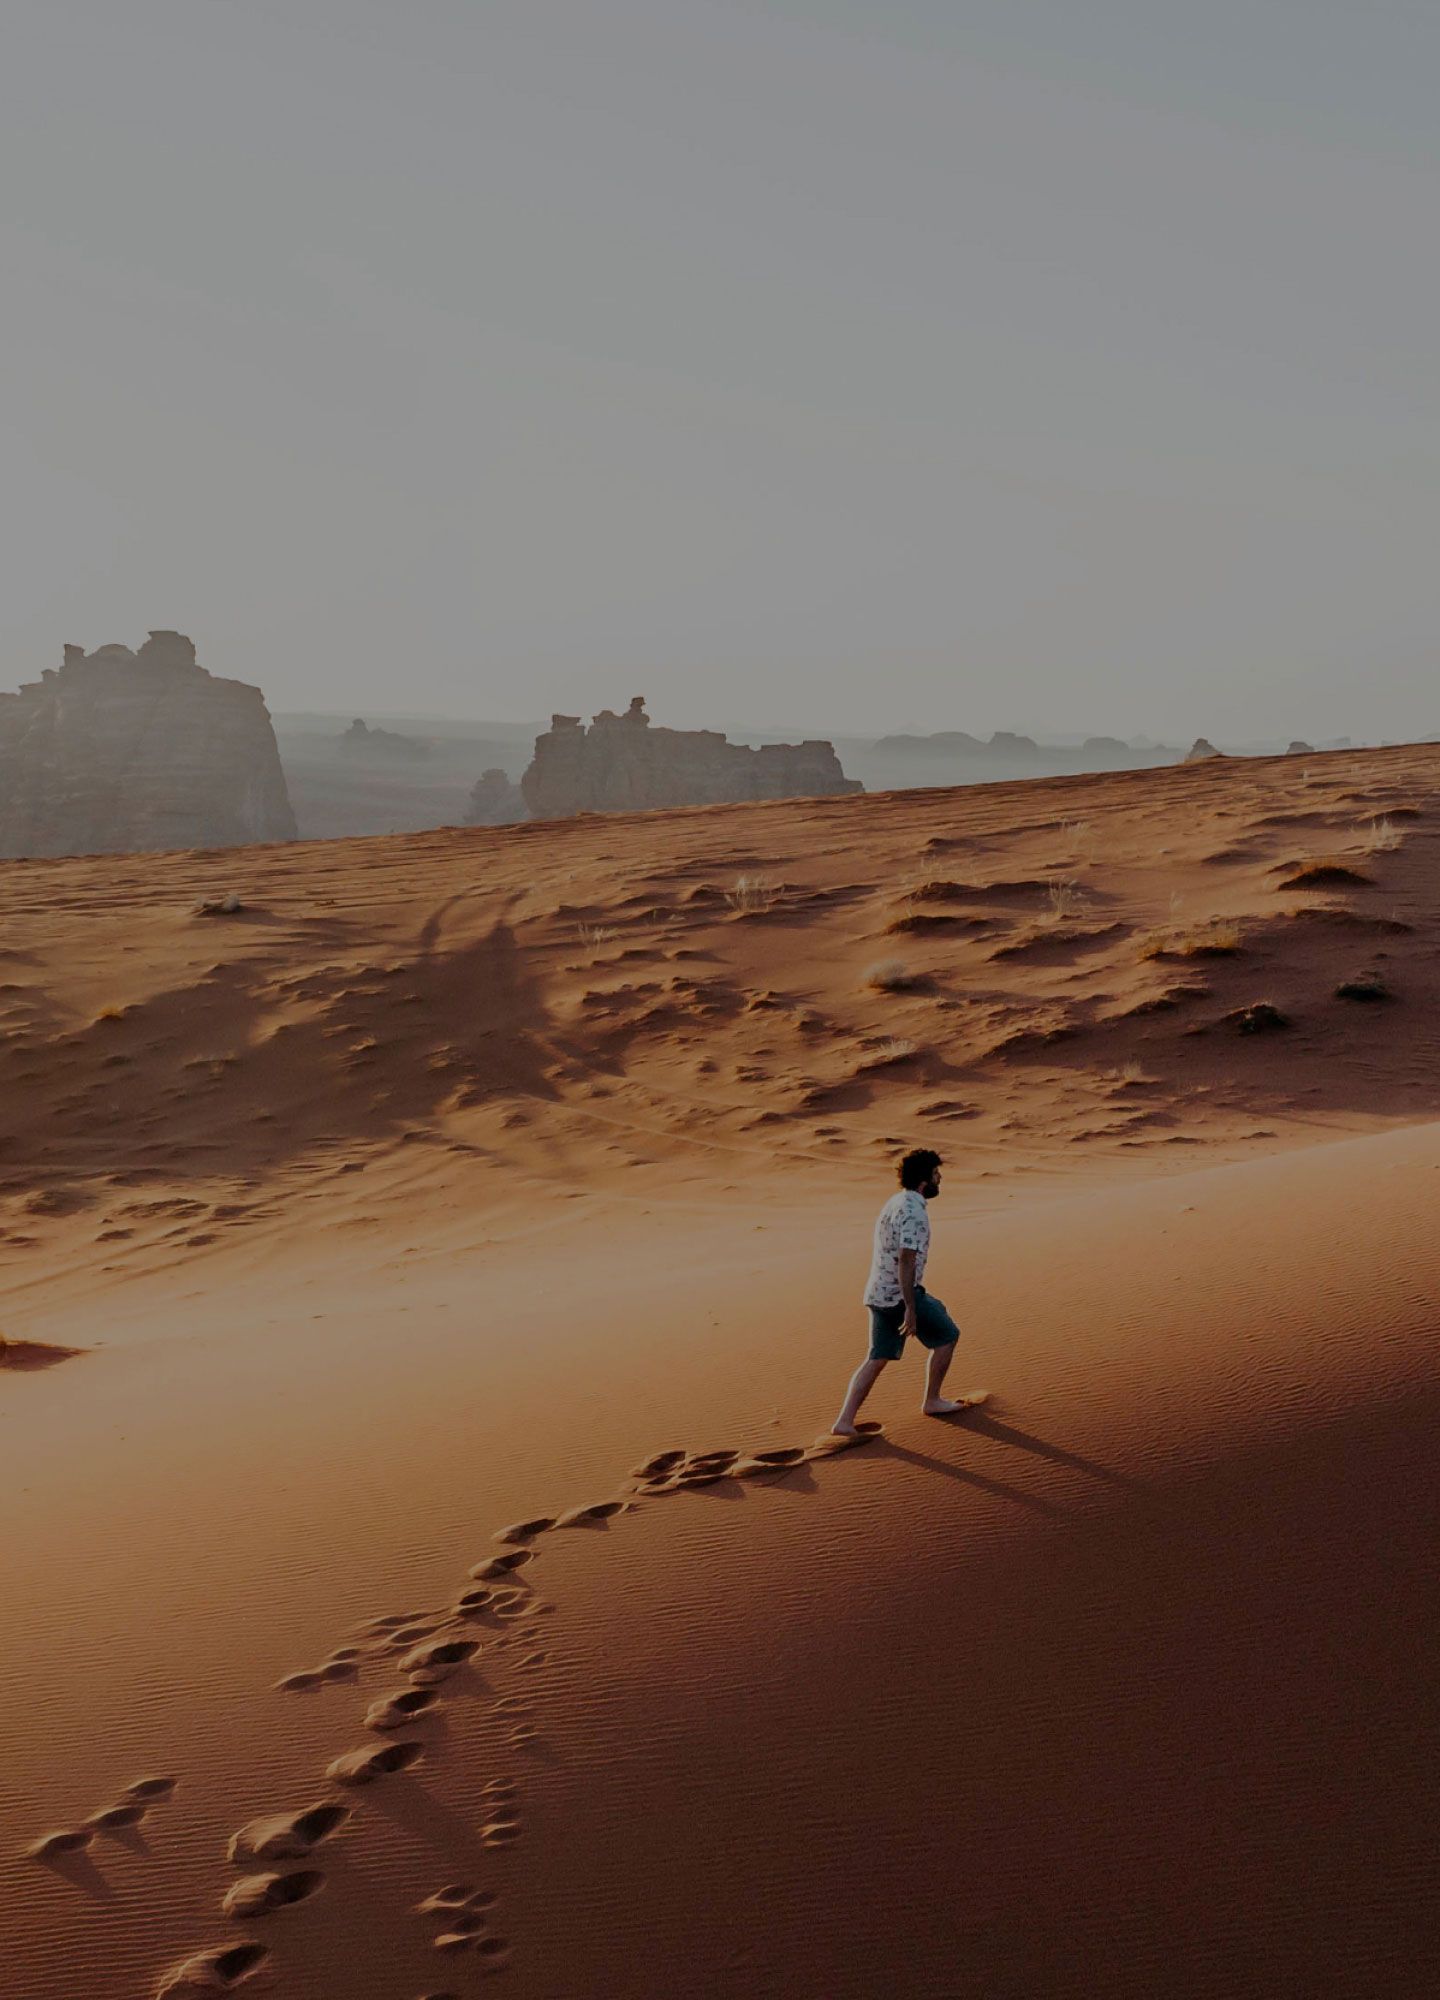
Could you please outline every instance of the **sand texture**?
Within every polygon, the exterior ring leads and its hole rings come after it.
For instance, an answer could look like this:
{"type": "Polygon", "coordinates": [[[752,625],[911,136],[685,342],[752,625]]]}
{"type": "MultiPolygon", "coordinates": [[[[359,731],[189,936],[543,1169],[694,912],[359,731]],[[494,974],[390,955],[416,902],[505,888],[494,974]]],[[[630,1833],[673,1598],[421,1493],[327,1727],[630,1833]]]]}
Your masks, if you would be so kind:
{"type": "Polygon", "coordinates": [[[1000,2000],[1417,1996],[1435,1990],[1438,1457],[1440,749],[1405,747],[941,791],[734,806],[300,846],[0,864],[0,1993],[8,2000],[131,2000],[240,1991],[291,2000],[671,2000],[671,1995],[1000,2000]],[[946,1155],[929,1282],[962,1325],[953,1420],[922,1417],[915,1356],[886,1372],[854,1445],[826,1433],[865,1336],[858,1296],[896,1152],[921,1143],[946,1155]]]}

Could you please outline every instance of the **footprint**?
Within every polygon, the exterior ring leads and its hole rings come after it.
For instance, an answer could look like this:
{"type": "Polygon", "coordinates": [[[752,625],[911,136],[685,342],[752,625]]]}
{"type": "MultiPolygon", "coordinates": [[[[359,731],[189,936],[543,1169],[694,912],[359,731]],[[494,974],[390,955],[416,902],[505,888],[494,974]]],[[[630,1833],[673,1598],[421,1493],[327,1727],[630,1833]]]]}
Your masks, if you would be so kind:
{"type": "Polygon", "coordinates": [[[87,1827],[54,1830],[43,1836],[28,1847],[26,1853],[30,1858],[45,1860],[79,1851],[89,1846],[93,1837],[93,1828],[87,1827]]]}
{"type": "Polygon", "coordinates": [[[422,1677],[426,1683],[442,1681],[480,1653],[481,1647],[477,1642],[468,1640],[444,1640],[421,1645],[403,1657],[399,1663],[400,1670],[414,1677],[422,1677]]]}
{"type": "Polygon", "coordinates": [[[145,1776],[123,1787],[124,1794],[132,1798],[150,1800],[168,1796],[176,1789],[179,1780],[170,1776],[145,1776]]]}
{"type": "MultiPolygon", "coordinates": [[[[480,1892],[471,1884],[457,1883],[444,1886],[422,1900],[415,1908],[418,1914],[432,1914],[437,1912],[461,1910],[467,1907],[489,1907],[477,1901],[480,1892]]],[[[493,1897],[488,1901],[493,1904],[493,1897]]]]}
{"type": "Polygon", "coordinates": [[[474,1581],[484,1581],[505,1575],[534,1560],[536,1552],[530,1549],[518,1549],[474,1565],[468,1573],[474,1581]]]}
{"type": "Polygon", "coordinates": [[[364,1727],[379,1731],[399,1728],[416,1716],[424,1713],[438,1704],[440,1698],[432,1689],[413,1687],[395,1691],[375,1701],[364,1715],[364,1727]]]}
{"type": "Polygon", "coordinates": [[[734,1463],[741,1455],[738,1451],[728,1449],[701,1453],[690,1454],[684,1461],[686,1469],[709,1468],[722,1468],[734,1463]]]}
{"type": "Polygon", "coordinates": [[[424,1753],[424,1745],[417,1741],[398,1741],[376,1746],[358,1748],[339,1756],[327,1767],[326,1776],[341,1785],[358,1786],[374,1782],[382,1777],[406,1770],[420,1760],[424,1753]]]}
{"type": "Polygon", "coordinates": [[[533,1519],[512,1524],[495,1532],[493,1539],[505,1543],[525,1542],[557,1525],[551,1517],[536,1517],[533,1519]]]}
{"type": "Polygon", "coordinates": [[[431,1619],[421,1622],[409,1622],[391,1631],[387,1636],[385,1643],[390,1650],[403,1651],[431,1636],[439,1629],[439,1619],[431,1619]]]}
{"type": "Polygon", "coordinates": [[[360,1656],[359,1649],[355,1647],[337,1647],[333,1651],[325,1665],[331,1665],[342,1662],[358,1660],[360,1656]]]}
{"type": "Polygon", "coordinates": [[[227,1851],[229,1860],[235,1864],[247,1861],[291,1858],[303,1855],[327,1838],[350,1818],[350,1809],[337,1803],[322,1802],[293,1813],[259,1818],[248,1823],[232,1837],[227,1851]]]}
{"type": "Polygon", "coordinates": [[[666,1484],[663,1490],[670,1491],[699,1487],[715,1483],[728,1475],[733,1468],[727,1465],[721,1466],[685,1468],[666,1484]]]}
{"type": "Polygon", "coordinates": [[[753,1462],[779,1467],[786,1467],[799,1463],[805,1456],[804,1447],[783,1447],[758,1451],[750,1455],[753,1462]]]}
{"type": "Polygon", "coordinates": [[[223,1898],[222,1909],[227,1916],[241,1920],[262,1917],[309,1899],[323,1887],[325,1878],[319,1870],[299,1870],[288,1872],[268,1872],[244,1877],[232,1885],[223,1898]]]}
{"type": "Polygon", "coordinates": [[[472,1940],[479,1938],[488,1928],[485,1916],[471,1910],[465,1910],[453,1915],[448,1927],[448,1934],[452,1936],[462,1936],[472,1940]]]}
{"type": "Polygon", "coordinates": [[[266,1962],[269,1956],[267,1947],[248,1941],[237,1945],[214,1947],[196,1954],[162,1975],[155,2000],[185,2000],[186,1996],[228,1991],[239,1985],[266,1962]]]}
{"type": "Polygon", "coordinates": [[[857,1434],[853,1436],[838,1436],[832,1432],[821,1433],[808,1448],[806,1456],[812,1459],[823,1458],[871,1442],[882,1434],[882,1424],[868,1421],[857,1425],[857,1434]]]}
{"type": "Polygon", "coordinates": [[[132,1801],[114,1805],[90,1816],[84,1824],[99,1831],[106,1831],[130,1827],[139,1824],[146,1816],[148,1809],[144,1803],[132,1801]]]}
{"type": "Polygon", "coordinates": [[[684,1450],[668,1450],[656,1454],[642,1465],[635,1468],[631,1476],[641,1480],[651,1480],[660,1478],[672,1471],[686,1459],[687,1455],[684,1450]]]}
{"type": "Polygon", "coordinates": [[[465,1616],[474,1616],[492,1603],[494,1593],[486,1587],[478,1587],[462,1593],[457,1601],[456,1610],[458,1614],[465,1616]]]}
{"type": "Polygon", "coordinates": [[[620,1500],[609,1500],[571,1509],[557,1518],[553,1525],[557,1528],[573,1527],[608,1520],[626,1509],[627,1502],[620,1500]]]}

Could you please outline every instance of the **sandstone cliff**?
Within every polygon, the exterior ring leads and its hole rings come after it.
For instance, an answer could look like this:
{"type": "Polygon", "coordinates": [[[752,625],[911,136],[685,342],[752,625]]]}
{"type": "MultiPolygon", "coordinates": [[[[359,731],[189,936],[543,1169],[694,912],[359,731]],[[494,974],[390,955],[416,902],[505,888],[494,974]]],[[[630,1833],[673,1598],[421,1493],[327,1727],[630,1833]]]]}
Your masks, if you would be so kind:
{"type": "Polygon", "coordinates": [[[112,643],[89,654],[67,645],[61,667],[0,698],[0,858],[169,849],[294,839],[297,832],[268,710],[258,687],[212,676],[196,662],[193,642],[177,632],[155,631],[137,651],[112,643]]]}
{"type": "Polygon", "coordinates": [[[625,811],[771,798],[833,795],[861,791],[862,785],[846,778],[831,743],[819,741],[756,748],[730,744],[720,732],[652,729],[642,697],[636,697],[623,717],[603,710],[586,731],[577,717],[555,715],[549,732],[537,737],[534,758],[522,780],[522,792],[533,819],[559,818],[583,811],[625,811]]]}

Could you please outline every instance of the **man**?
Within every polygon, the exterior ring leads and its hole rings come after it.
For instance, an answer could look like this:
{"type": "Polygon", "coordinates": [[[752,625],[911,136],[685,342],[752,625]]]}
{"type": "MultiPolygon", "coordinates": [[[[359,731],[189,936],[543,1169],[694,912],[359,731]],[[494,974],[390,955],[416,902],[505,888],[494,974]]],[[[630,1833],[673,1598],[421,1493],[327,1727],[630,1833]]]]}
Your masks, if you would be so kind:
{"type": "Polygon", "coordinates": [[[870,1308],[871,1334],[869,1353],[853,1375],[841,1411],[832,1428],[835,1435],[856,1436],[856,1416],[884,1367],[902,1355],[906,1336],[914,1334],[929,1353],[922,1411],[929,1416],[945,1416],[962,1407],[939,1394],[955,1350],[959,1330],[941,1302],[927,1293],[923,1285],[931,1235],[927,1204],[939,1195],[941,1159],[934,1151],[921,1149],[908,1152],[898,1165],[900,1191],[884,1203],[875,1225],[873,1262],[863,1301],[870,1308]]]}

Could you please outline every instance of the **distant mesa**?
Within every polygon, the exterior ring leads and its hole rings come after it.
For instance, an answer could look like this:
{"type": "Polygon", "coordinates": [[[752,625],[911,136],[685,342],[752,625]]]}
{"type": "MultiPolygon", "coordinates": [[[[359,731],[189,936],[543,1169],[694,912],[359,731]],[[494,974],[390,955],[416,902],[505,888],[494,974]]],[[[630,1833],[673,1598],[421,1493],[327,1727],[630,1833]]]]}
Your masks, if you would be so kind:
{"type": "Polygon", "coordinates": [[[866,776],[870,782],[885,785],[948,782],[983,782],[999,778],[1029,777],[1148,767],[1179,760],[1179,751],[1143,738],[1130,742],[1111,735],[1091,735],[1082,742],[1044,742],[1021,732],[998,730],[987,740],[961,729],[925,734],[895,734],[877,740],[867,761],[866,776]]]}
{"type": "Polygon", "coordinates": [[[370,728],[363,719],[356,718],[338,739],[339,748],[345,756],[376,763],[401,763],[427,760],[431,754],[429,745],[419,739],[381,728],[370,728]]]}
{"type": "Polygon", "coordinates": [[[258,687],[213,676],[198,664],[192,640],[173,630],[154,630],[138,650],[110,643],[89,654],[66,645],[61,665],[13,693],[0,693],[0,858],[177,849],[292,840],[298,836],[269,712],[258,687]]]}
{"type": "Polygon", "coordinates": [[[513,782],[502,768],[493,767],[483,772],[471,790],[463,823],[472,826],[502,826],[524,821],[530,816],[521,787],[513,782]]]}
{"type": "Polygon", "coordinates": [[[1313,745],[1301,739],[1291,739],[1285,754],[1289,755],[1302,754],[1313,754],[1315,749],[1313,745]]]}
{"type": "Polygon", "coordinates": [[[1183,761],[1190,763],[1216,758],[1223,754],[1206,738],[1198,737],[1183,761]]]}
{"type": "Polygon", "coordinates": [[[863,790],[861,783],[846,778],[831,742],[812,740],[795,745],[769,744],[757,748],[732,744],[719,732],[652,728],[641,697],[635,697],[623,716],[607,710],[596,715],[588,731],[577,716],[554,715],[551,729],[537,738],[534,757],[520,785],[532,819],[554,819],[586,811],[617,812],[763,799],[845,795],[863,790]]]}

